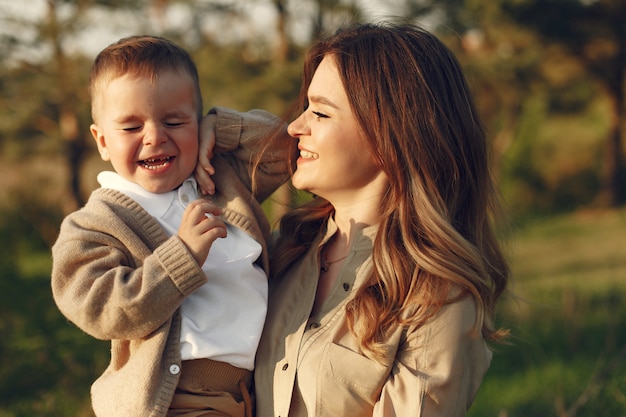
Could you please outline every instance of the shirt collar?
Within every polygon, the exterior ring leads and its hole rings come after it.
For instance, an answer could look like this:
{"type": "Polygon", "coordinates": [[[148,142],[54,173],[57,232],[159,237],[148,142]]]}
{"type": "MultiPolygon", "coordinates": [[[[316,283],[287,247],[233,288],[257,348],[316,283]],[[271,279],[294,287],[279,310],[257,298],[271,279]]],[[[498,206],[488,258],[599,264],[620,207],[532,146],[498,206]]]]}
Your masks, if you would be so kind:
{"type": "MultiPolygon", "coordinates": [[[[377,222],[376,224],[365,227],[356,231],[352,245],[352,250],[356,250],[371,249],[379,228],[379,224],[377,222]]],[[[332,216],[327,220],[326,230],[321,241],[321,245],[325,244],[337,231],[337,227],[333,217],[332,216]]]]}
{"type": "Polygon", "coordinates": [[[129,196],[142,206],[148,213],[154,217],[161,218],[167,211],[173,202],[177,199],[184,208],[188,203],[198,198],[197,183],[194,177],[192,176],[185,180],[177,189],[163,193],[153,193],[146,190],[139,185],[124,178],[115,172],[109,171],[104,171],[98,174],[97,179],[101,187],[113,189],[121,192],[129,196]]]}

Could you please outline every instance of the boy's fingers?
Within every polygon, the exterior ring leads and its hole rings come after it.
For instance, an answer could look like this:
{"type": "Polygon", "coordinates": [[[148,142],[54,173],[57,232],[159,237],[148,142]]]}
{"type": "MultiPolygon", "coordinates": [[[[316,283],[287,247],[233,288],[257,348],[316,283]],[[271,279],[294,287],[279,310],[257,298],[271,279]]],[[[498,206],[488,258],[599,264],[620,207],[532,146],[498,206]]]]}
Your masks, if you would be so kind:
{"type": "Polygon", "coordinates": [[[195,175],[200,187],[200,190],[203,195],[211,195],[215,193],[215,185],[210,176],[215,174],[215,170],[211,162],[213,155],[213,150],[216,142],[215,125],[217,117],[214,113],[204,116],[201,122],[199,134],[199,148],[198,161],[195,172],[195,175]]]}
{"type": "Polygon", "coordinates": [[[210,228],[205,232],[210,238],[211,243],[217,239],[220,238],[225,238],[227,235],[227,229],[225,225],[218,225],[210,228]]]}
{"type": "Polygon", "coordinates": [[[211,202],[207,200],[200,199],[191,202],[187,207],[184,214],[190,215],[197,219],[197,221],[201,221],[207,214],[215,216],[219,216],[222,212],[220,207],[211,202]]]}
{"type": "Polygon", "coordinates": [[[200,128],[199,155],[200,164],[205,166],[210,165],[210,160],[213,156],[213,150],[216,141],[215,126],[217,116],[214,114],[208,114],[202,119],[200,128]]]}
{"type": "Polygon", "coordinates": [[[215,192],[215,185],[211,178],[209,174],[205,168],[199,165],[196,167],[195,174],[196,179],[198,182],[199,188],[202,195],[213,195],[215,192]]]}
{"type": "Polygon", "coordinates": [[[225,223],[220,219],[216,217],[212,216],[207,216],[205,215],[199,222],[203,227],[199,229],[202,234],[209,232],[213,233],[213,232],[217,233],[217,237],[226,237],[227,229],[225,223]]]}
{"type": "Polygon", "coordinates": [[[213,152],[206,153],[201,151],[203,150],[201,148],[200,151],[198,155],[198,167],[200,167],[211,175],[215,174],[215,170],[211,163],[212,153],[213,152]]]}

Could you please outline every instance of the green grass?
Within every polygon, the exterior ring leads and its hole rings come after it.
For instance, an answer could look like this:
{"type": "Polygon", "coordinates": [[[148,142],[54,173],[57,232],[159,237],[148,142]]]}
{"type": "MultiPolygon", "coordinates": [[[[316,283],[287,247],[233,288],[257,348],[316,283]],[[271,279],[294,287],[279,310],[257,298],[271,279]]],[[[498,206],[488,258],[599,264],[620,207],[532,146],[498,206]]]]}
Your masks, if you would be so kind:
{"type": "Polygon", "coordinates": [[[626,416],[626,209],[608,212],[582,212],[566,216],[539,220],[516,231],[510,245],[513,276],[512,295],[505,297],[501,305],[501,323],[512,330],[511,344],[495,346],[494,360],[468,416],[473,417],[573,417],[626,416]]]}

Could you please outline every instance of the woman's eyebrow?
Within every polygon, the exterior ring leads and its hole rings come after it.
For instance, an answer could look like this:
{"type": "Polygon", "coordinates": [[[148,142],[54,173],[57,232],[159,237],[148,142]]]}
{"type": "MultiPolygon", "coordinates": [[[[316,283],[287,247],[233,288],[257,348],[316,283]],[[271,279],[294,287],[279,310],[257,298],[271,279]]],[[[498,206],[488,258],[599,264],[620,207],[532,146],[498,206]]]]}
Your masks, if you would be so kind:
{"type": "Polygon", "coordinates": [[[322,104],[330,106],[336,109],[340,108],[333,102],[329,99],[323,96],[315,95],[310,97],[309,96],[309,101],[318,104],[322,104]]]}

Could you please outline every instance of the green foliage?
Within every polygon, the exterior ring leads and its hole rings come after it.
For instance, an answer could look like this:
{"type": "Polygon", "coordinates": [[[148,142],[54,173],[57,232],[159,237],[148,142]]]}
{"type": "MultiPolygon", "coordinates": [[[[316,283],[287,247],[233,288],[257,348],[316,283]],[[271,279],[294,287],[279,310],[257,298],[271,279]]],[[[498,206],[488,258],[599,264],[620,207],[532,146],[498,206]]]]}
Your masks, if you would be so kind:
{"type": "Polygon", "coordinates": [[[30,199],[30,204],[21,208],[4,208],[0,214],[0,251],[3,255],[0,259],[0,352],[4,362],[0,370],[0,415],[13,417],[39,415],[58,417],[91,415],[88,396],[90,384],[106,365],[108,347],[104,343],[88,337],[64,319],[53,302],[50,287],[50,253],[45,238],[36,228],[46,229],[45,222],[56,224],[60,221],[61,212],[50,213],[47,208],[38,205],[35,199],[30,199]]]}
{"type": "Polygon", "coordinates": [[[48,274],[29,277],[14,273],[10,275],[3,270],[0,286],[3,296],[1,312],[3,318],[1,328],[2,338],[0,349],[4,359],[0,375],[0,410],[16,416],[41,415],[62,417],[76,415],[89,408],[88,396],[90,384],[104,368],[107,349],[106,345],[89,338],[62,318],[51,298],[48,274]]]}
{"type": "MultiPolygon", "coordinates": [[[[626,126],[620,122],[626,110],[626,26],[624,22],[626,15],[626,3],[621,0],[576,1],[572,0],[504,0],[502,11],[528,32],[534,32],[548,53],[543,60],[550,65],[543,65],[541,75],[553,84],[559,69],[566,74],[578,73],[578,79],[592,79],[594,83],[592,95],[602,94],[609,105],[607,109],[608,118],[605,123],[608,127],[605,137],[603,169],[601,171],[601,192],[598,196],[598,201],[607,205],[616,206],[626,201],[626,191],[623,186],[625,165],[624,150],[626,139],[626,126]],[[568,65],[555,65],[554,55],[562,61],[567,61],[568,65]]],[[[561,85],[571,92],[572,85],[581,86],[580,82],[561,85]]]]}
{"type": "Polygon", "coordinates": [[[515,282],[513,293],[501,305],[502,322],[511,328],[513,336],[508,345],[496,346],[493,362],[468,416],[546,417],[551,416],[589,417],[626,415],[626,409],[626,290],[626,247],[622,244],[626,228],[626,210],[613,212],[582,212],[572,215],[545,219],[528,224],[517,232],[512,243],[512,264],[515,282]]]}
{"type": "Polygon", "coordinates": [[[279,115],[283,115],[295,99],[299,90],[301,80],[302,60],[300,54],[295,55],[288,61],[278,64],[273,59],[272,54],[262,52],[263,50],[252,52],[249,45],[241,44],[230,45],[226,48],[217,46],[207,42],[192,53],[199,70],[206,109],[215,106],[222,106],[244,111],[255,108],[265,109],[279,115]]]}
{"type": "Polygon", "coordinates": [[[550,114],[548,96],[538,93],[527,99],[522,108],[516,136],[503,160],[502,187],[515,217],[526,217],[542,213],[554,213],[570,211],[580,206],[593,204],[602,180],[600,167],[602,154],[597,145],[597,138],[606,135],[605,110],[601,100],[590,98],[583,114],[550,114]]]}
{"type": "Polygon", "coordinates": [[[466,0],[463,8],[465,19],[456,19],[455,36],[439,29],[459,56],[475,91],[481,114],[496,148],[496,169],[505,194],[517,217],[531,217],[539,213],[563,213],[578,207],[618,203],[624,188],[618,185],[624,174],[623,160],[625,131],[616,122],[624,113],[624,61],[619,62],[619,51],[626,41],[623,22],[626,9],[619,9],[618,2],[607,0],[589,2],[572,0],[495,0],[491,2],[466,0]]]}

